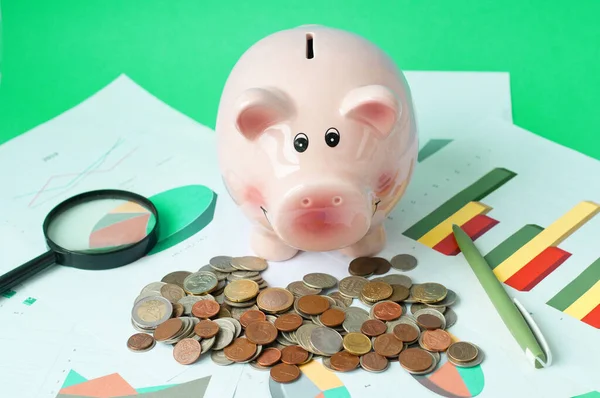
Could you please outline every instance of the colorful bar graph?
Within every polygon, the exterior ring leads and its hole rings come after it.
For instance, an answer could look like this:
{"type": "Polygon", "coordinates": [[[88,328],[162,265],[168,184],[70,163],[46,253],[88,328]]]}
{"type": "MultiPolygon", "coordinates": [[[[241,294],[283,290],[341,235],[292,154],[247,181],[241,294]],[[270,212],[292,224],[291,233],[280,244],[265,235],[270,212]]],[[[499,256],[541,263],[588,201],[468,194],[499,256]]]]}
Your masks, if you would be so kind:
{"type": "Polygon", "coordinates": [[[490,211],[491,207],[479,202],[469,202],[455,213],[440,223],[418,239],[418,242],[430,247],[433,248],[452,232],[452,225],[456,224],[461,226],[473,218],[478,215],[484,215],[490,211]]]}
{"type": "Polygon", "coordinates": [[[584,201],[578,204],[549,226],[534,237],[496,267],[494,269],[495,274],[501,282],[505,282],[540,254],[548,247],[555,246],[559,244],[600,211],[600,206],[594,202],[584,201]]]}
{"type": "Polygon", "coordinates": [[[554,308],[586,323],[596,328],[600,328],[600,258],[598,258],[577,277],[553,297],[546,304],[554,308]]]}
{"type": "Polygon", "coordinates": [[[492,269],[496,268],[501,263],[509,257],[521,247],[527,243],[542,231],[544,229],[537,225],[531,224],[527,224],[497,246],[484,256],[485,259],[492,269]]]}
{"type": "Polygon", "coordinates": [[[506,284],[520,291],[529,291],[563,263],[571,254],[557,247],[548,247],[526,265],[514,274],[513,276],[506,280],[506,284]]]}
{"type": "MultiPolygon", "coordinates": [[[[506,183],[517,174],[504,168],[495,168],[475,182],[452,197],[428,215],[423,218],[405,231],[403,234],[409,238],[418,241],[430,231],[456,213],[471,202],[477,202],[485,197],[506,183]]],[[[446,236],[445,234],[440,240],[446,236]]]]}
{"type": "MultiPolygon", "coordinates": [[[[493,219],[486,215],[480,214],[474,217],[462,225],[461,227],[470,238],[474,241],[488,231],[493,227],[498,224],[497,220],[493,219]]],[[[453,233],[451,233],[433,247],[433,249],[443,254],[450,256],[454,256],[461,252],[453,233]]]]}
{"type": "Polygon", "coordinates": [[[452,139],[432,139],[427,142],[419,151],[417,161],[421,162],[439,151],[453,141],[452,139]]]}

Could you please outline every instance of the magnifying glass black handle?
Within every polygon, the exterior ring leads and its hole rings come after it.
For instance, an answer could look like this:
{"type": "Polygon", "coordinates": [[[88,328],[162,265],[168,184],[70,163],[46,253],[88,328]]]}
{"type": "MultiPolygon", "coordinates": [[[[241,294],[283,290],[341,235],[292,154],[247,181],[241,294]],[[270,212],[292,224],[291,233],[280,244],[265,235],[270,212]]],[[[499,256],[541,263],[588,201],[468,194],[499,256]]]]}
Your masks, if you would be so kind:
{"type": "Polygon", "coordinates": [[[56,255],[54,251],[51,250],[43,254],[12,270],[0,277],[0,294],[21,283],[36,274],[56,263],[56,255]]]}

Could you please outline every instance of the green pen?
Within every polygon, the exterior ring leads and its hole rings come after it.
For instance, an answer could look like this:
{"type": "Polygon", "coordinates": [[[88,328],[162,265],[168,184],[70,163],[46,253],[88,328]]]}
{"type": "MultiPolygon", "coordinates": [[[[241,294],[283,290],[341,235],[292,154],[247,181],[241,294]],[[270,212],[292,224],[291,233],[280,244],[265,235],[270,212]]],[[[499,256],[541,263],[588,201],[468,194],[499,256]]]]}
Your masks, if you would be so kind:
{"type": "Polygon", "coordinates": [[[539,329],[529,314],[515,298],[513,302],[499,280],[497,278],[483,256],[476,247],[472,239],[455,223],[452,227],[455,238],[461,251],[507,327],[524,352],[528,360],[537,368],[548,367],[551,362],[551,355],[547,344],[539,329]],[[541,347],[538,338],[543,343],[545,350],[541,347]]]}

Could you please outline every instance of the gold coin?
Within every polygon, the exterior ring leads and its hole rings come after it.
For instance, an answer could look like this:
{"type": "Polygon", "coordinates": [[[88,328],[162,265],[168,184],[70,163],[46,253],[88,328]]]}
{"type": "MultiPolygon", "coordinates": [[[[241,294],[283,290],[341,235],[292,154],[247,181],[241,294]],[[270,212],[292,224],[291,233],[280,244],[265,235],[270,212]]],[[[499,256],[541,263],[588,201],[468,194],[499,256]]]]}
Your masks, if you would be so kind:
{"type": "Polygon", "coordinates": [[[447,288],[439,283],[427,282],[415,286],[412,292],[413,297],[418,301],[425,303],[433,303],[438,302],[442,300],[446,297],[447,293],[447,288]]]}
{"type": "Polygon", "coordinates": [[[389,298],[393,294],[393,289],[390,284],[383,282],[375,281],[377,282],[369,282],[364,285],[361,292],[362,297],[370,302],[375,302],[389,298]]]}
{"type": "Polygon", "coordinates": [[[254,281],[246,279],[239,279],[241,280],[232,281],[225,287],[224,292],[226,298],[232,302],[242,302],[250,300],[257,296],[259,291],[259,285],[254,281]]]}
{"type": "Polygon", "coordinates": [[[360,356],[368,353],[371,349],[371,340],[365,335],[361,333],[356,332],[352,332],[345,335],[343,339],[343,346],[345,350],[354,355],[360,356]]]}
{"type": "Polygon", "coordinates": [[[286,311],[292,307],[294,303],[294,295],[286,289],[269,287],[261,291],[258,295],[256,304],[263,311],[271,313],[278,313],[284,311],[286,311]]]}

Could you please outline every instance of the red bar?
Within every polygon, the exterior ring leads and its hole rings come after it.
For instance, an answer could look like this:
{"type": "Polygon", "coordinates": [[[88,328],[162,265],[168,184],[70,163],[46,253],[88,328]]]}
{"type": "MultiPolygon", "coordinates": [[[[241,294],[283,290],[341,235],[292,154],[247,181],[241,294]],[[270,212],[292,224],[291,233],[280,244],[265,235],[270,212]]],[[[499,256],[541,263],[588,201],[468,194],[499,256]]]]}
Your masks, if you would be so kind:
{"type": "MultiPolygon", "coordinates": [[[[499,222],[485,215],[477,215],[461,226],[461,227],[472,240],[475,240],[491,229],[494,226],[499,222]]],[[[453,256],[459,254],[460,250],[453,233],[451,233],[434,246],[434,250],[446,255],[453,256]]]]}
{"type": "Polygon", "coordinates": [[[583,318],[580,320],[586,323],[595,328],[600,329],[600,304],[599,304],[583,318]]]}
{"type": "Polygon", "coordinates": [[[557,247],[548,247],[518,271],[505,282],[508,285],[520,291],[529,291],[565,261],[571,254],[557,247]]]}

